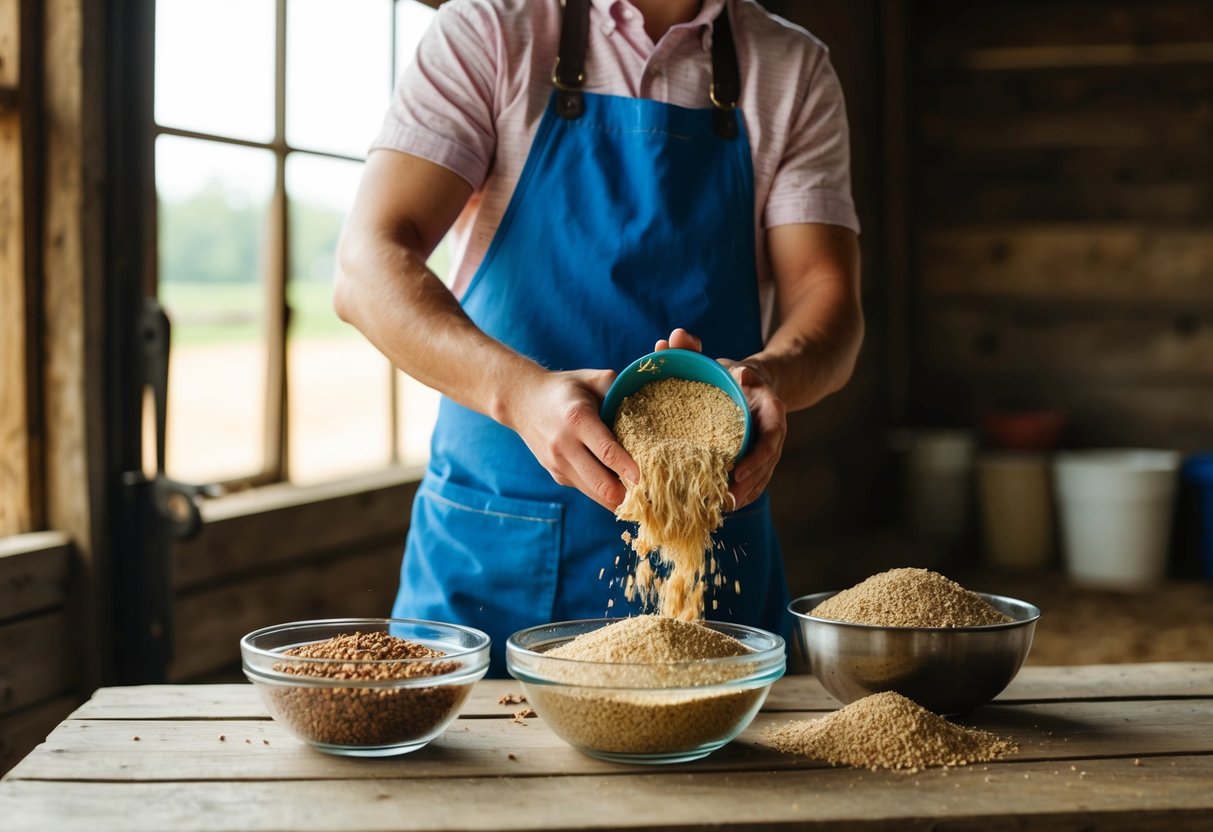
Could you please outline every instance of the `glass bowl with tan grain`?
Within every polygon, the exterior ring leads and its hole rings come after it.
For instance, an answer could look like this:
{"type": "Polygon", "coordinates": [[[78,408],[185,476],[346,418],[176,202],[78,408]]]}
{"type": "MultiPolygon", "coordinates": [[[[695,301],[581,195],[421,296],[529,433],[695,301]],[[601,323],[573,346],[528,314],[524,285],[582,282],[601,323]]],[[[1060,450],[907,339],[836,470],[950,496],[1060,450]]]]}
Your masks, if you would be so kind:
{"type": "Polygon", "coordinates": [[[343,756],[378,757],[398,755],[418,750],[440,735],[455,718],[475,683],[487,673],[490,636],[473,628],[440,622],[384,618],[350,618],[293,622],[271,626],[249,633],[240,641],[243,669],[272,717],[298,739],[320,751],[343,756]]]}
{"type": "Polygon", "coordinates": [[[540,625],[517,632],[506,642],[507,671],[522,683],[529,704],[555,734],[585,755],[616,762],[648,764],[677,763],[702,758],[732,741],[748,726],[763,704],[772,684],[785,673],[786,663],[784,639],[761,629],[730,623],[703,620],[700,624],[739,643],[738,655],[670,662],[590,661],[547,655],[581,635],[630,619],[588,619],[540,625]]]}

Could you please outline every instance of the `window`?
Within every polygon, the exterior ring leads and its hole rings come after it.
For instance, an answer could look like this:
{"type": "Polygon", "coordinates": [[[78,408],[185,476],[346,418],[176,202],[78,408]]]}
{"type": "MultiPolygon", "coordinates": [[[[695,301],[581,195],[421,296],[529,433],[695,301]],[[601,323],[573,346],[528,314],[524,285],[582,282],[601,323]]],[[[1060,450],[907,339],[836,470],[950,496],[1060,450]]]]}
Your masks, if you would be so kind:
{"type": "MultiPolygon", "coordinates": [[[[399,373],[352,328],[338,321],[330,306],[336,239],[357,184],[365,151],[378,129],[397,73],[405,67],[434,11],[416,0],[157,0],[155,81],[157,292],[172,322],[166,467],[173,478],[199,482],[313,482],[425,459],[438,396],[399,373]]],[[[446,250],[439,248],[430,265],[445,278],[446,250]]]]}

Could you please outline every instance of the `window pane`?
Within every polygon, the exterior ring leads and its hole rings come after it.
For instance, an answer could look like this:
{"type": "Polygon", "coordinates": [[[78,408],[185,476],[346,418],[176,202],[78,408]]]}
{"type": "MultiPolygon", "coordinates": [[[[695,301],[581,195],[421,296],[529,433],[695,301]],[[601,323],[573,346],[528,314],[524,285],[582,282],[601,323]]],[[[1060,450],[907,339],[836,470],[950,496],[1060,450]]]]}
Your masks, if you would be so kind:
{"type": "Polygon", "coordinates": [[[275,76],[275,0],[156,0],[155,118],[159,125],[267,142],[273,137],[275,76]]]}
{"type": "Polygon", "coordinates": [[[290,0],[287,17],[287,142],[295,147],[362,156],[378,131],[391,94],[391,0],[290,0]]]}
{"type": "Polygon", "coordinates": [[[156,175],[158,196],[159,294],[173,324],[169,387],[167,467],[172,476],[186,481],[209,482],[259,474],[264,464],[263,442],[266,392],[265,271],[275,164],[271,152],[162,135],[156,142],[156,175]]]}
{"type": "Polygon", "coordinates": [[[436,10],[416,0],[398,0],[396,4],[396,71],[397,77],[413,58],[418,43],[431,22],[436,10]]]}
{"type": "Polygon", "coordinates": [[[290,468],[292,481],[303,483],[384,467],[391,461],[390,364],[358,331],[338,320],[331,306],[336,241],[344,216],[352,203],[362,165],[294,152],[287,159],[287,189],[289,198],[291,271],[288,296],[293,313],[288,347],[289,379],[290,468]]]}

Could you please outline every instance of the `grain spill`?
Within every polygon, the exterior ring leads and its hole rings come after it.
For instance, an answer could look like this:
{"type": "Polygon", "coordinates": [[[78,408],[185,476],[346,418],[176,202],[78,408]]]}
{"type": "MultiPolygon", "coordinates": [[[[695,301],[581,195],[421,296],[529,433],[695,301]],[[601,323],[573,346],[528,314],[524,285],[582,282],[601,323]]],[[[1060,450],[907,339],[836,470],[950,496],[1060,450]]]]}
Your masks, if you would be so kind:
{"type": "Polygon", "coordinates": [[[1019,751],[1012,741],[984,731],[955,725],[896,692],[883,692],[858,700],[820,719],[809,721],[797,721],[768,729],[763,736],[779,751],[825,761],[831,764],[876,770],[888,769],[912,773],[929,767],[958,766],[987,761],[1019,751]]]}
{"type": "Polygon", "coordinates": [[[652,615],[642,615],[621,620],[584,634],[547,652],[546,656],[566,660],[545,663],[544,674],[560,685],[532,685],[528,696],[549,727],[571,745],[591,751],[638,754],[660,754],[686,751],[727,738],[761,703],[766,688],[739,690],[718,687],[753,672],[751,662],[728,662],[727,658],[745,656],[750,652],[741,642],[700,624],[652,615]]]}
{"type": "Polygon", "coordinates": [[[981,597],[938,573],[921,568],[899,568],[877,574],[821,603],[809,613],[815,617],[844,622],[893,627],[970,627],[1009,623],[1011,618],[993,607],[981,597]]]}
{"type": "Polygon", "coordinates": [[[665,616],[688,621],[703,618],[705,588],[712,575],[715,559],[708,557],[713,545],[711,536],[723,523],[725,506],[729,503],[728,477],[744,436],[744,412],[722,390],[709,384],[677,378],[668,378],[649,383],[623,400],[613,427],[618,439],[639,466],[639,482],[626,484],[626,494],[615,515],[621,520],[637,523],[637,534],[625,536],[635,555],[635,563],[625,589],[629,600],[639,599],[665,616]]]}
{"type": "Polygon", "coordinates": [[[300,736],[317,743],[343,746],[372,747],[402,744],[426,737],[462,704],[471,688],[470,684],[398,686],[392,683],[448,674],[462,666],[457,661],[430,661],[446,654],[381,632],[355,632],[285,650],[284,654],[293,660],[274,663],[275,672],[298,678],[298,683],[258,684],[274,716],[300,736]],[[331,686],[332,679],[371,683],[364,686],[331,686]],[[308,679],[321,680],[318,684],[308,684],[308,679]]]}

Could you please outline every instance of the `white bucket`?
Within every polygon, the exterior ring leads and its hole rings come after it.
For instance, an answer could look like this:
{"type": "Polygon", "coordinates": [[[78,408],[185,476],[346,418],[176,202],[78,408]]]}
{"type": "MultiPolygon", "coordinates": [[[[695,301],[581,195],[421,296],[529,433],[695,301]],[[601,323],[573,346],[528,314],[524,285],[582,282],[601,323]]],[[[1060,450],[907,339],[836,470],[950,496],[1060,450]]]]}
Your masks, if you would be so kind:
{"type": "Polygon", "coordinates": [[[1042,570],[1051,564],[1054,551],[1054,511],[1050,456],[1044,453],[985,452],[978,461],[978,482],[983,536],[987,561],[994,567],[1010,570],[1042,570]]]}
{"type": "Polygon", "coordinates": [[[1133,589],[1148,586],[1161,580],[1165,575],[1180,453],[1174,451],[1121,449],[1062,452],[1054,459],[1054,478],[1061,519],[1066,567],[1075,582],[1112,588],[1133,589]]]}

